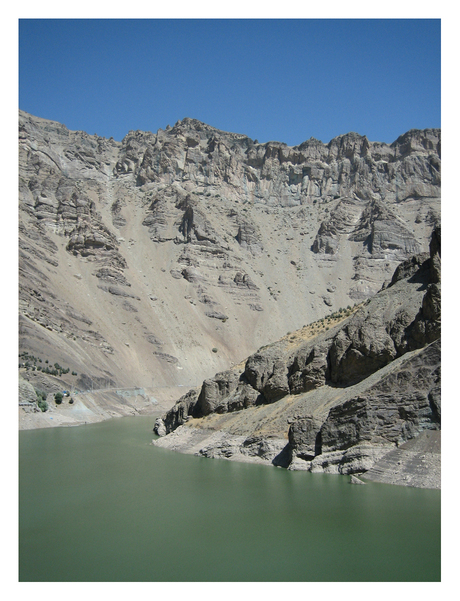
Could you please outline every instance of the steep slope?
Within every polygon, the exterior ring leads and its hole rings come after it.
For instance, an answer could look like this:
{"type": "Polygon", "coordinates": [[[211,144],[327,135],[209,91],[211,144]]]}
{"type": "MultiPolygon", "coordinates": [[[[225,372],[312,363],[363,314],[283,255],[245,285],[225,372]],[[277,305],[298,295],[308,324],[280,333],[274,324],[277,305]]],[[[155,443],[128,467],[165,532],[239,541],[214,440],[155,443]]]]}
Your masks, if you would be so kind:
{"type": "Polygon", "coordinates": [[[122,142],[67,130],[66,126],[19,112],[19,307],[20,351],[41,359],[41,366],[21,367],[21,375],[40,389],[76,388],[84,390],[143,386],[151,391],[173,386],[191,386],[240,361],[261,346],[332,312],[370,298],[390,276],[398,263],[419,251],[427,251],[429,236],[440,209],[440,130],[410,131],[390,145],[371,142],[355,133],[337,137],[327,144],[312,139],[294,148],[278,142],[258,143],[245,136],[221,131],[192,119],[184,119],[171,128],[156,132],[129,132],[122,142]],[[39,369],[47,361],[70,369],[58,378],[39,369]]]}
{"type": "MultiPolygon", "coordinates": [[[[203,382],[201,389],[192,390],[182,397],[166,415],[157,419],[154,431],[163,437],[154,443],[169,448],[214,457],[263,460],[289,468],[347,474],[364,473],[396,448],[426,432],[430,441],[432,432],[440,431],[441,417],[440,386],[440,273],[441,232],[438,226],[433,233],[429,254],[415,256],[398,267],[390,283],[346,317],[336,315],[339,321],[315,336],[307,336],[306,328],[258,351],[239,366],[203,382]]],[[[411,469],[418,469],[417,476],[404,482],[419,486],[440,486],[439,473],[433,475],[433,469],[423,469],[415,462],[411,469]]],[[[375,468],[373,478],[386,480],[380,476],[393,469],[391,462],[385,467],[375,468]]]]}

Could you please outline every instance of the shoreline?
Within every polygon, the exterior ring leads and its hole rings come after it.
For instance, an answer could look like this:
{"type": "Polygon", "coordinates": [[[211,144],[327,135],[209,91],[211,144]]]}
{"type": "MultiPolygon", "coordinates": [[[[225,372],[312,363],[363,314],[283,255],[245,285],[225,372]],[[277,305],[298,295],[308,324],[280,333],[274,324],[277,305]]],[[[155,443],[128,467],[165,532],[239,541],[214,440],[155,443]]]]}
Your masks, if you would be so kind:
{"type": "MultiPolygon", "coordinates": [[[[19,406],[18,431],[59,427],[74,427],[107,421],[113,418],[134,417],[152,417],[152,431],[156,419],[170,409],[177,395],[177,386],[165,390],[155,398],[145,395],[132,395],[126,404],[120,404],[120,397],[113,392],[101,391],[79,394],[72,405],[50,406],[46,413],[39,410],[31,411],[31,406],[19,406]]],[[[288,440],[273,436],[268,436],[255,439],[253,443],[247,444],[246,437],[230,433],[223,429],[202,428],[189,424],[185,424],[166,436],[152,439],[152,444],[175,452],[211,458],[222,458],[233,461],[280,467],[297,471],[309,471],[309,467],[297,464],[290,466],[284,464],[283,450],[288,440]]],[[[409,441],[385,454],[367,471],[355,474],[364,484],[368,481],[403,486],[441,490],[441,431],[425,431],[416,438],[409,441]]],[[[324,469],[324,473],[336,473],[341,475],[336,466],[324,469]]]]}
{"type": "Polygon", "coordinates": [[[418,437],[390,450],[378,459],[368,471],[353,473],[341,473],[337,465],[321,470],[310,470],[305,461],[305,466],[300,466],[298,461],[291,465],[281,464],[287,460],[282,455],[288,440],[274,437],[262,438],[249,445],[245,436],[238,436],[222,430],[200,428],[185,424],[165,436],[152,439],[152,445],[183,454],[189,454],[209,458],[220,458],[232,461],[279,467],[293,471],[310,471],[314,473],[326,473],[349,476],[351,483],[356,476],[364,485],[368,481],[410,487],[441,490],[441,431],[424,431],[418,437]]]}
{"type": "Polygon", "coordinates": [[[103,390],[83,392],[73,396],[74,403],[70,404],[64,400],[61,405],[56,405],[53,400],[49,402],[47,411],[42,412],[34,402],[27,405],[19,403],[18,430],[40,429],[54,427],[71,427],[100,422],[115,418],[150,415],[154,418],[169,410],[173,405],[178,394],[178,390],[183,391],[182,387],[173,386],[160,389],[134,389],[127,391],[123,389],[103,390]]]}

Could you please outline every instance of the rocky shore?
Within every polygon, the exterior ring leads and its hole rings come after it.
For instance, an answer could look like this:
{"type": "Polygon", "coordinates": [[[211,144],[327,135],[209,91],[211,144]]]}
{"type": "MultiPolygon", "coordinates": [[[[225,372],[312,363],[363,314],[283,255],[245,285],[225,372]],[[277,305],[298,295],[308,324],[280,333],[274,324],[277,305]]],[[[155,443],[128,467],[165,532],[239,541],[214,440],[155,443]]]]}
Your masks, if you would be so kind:
{"type": "Polygon", "coordinates": [[[433,232],[429,255],[416,256],[400,265],[388,285],[350,316],[313,338],[305,340],[300,331],[260,350],[239,366],[203,382],[202,388],[188,391],[163,418],[157,419],[154,430],[161,437],[155,444],[183,452],[230,459],[263,461],[291,469],[344,474],[369,474],[370,479],[393,483],[440,488],[440,430],[441,424],[440,365],[441,355],[440,332],[440,252],[441,234],[439,226],[433,232]]]}
{"type": "Polygon", "coordinates": [[[368,474],[385,456],[421,435],[440,431],[440,258],[441,130],[411,130],[387,145],[350,131],[325,143],[312,138],[293,148],[281,142],[260,143],[245,135],[222,131],[189,117],[156,132],[129,131],[121,142],[80,131],[19,111],[19,374],[35,392],[20,384],[20,427],[68,425],[151,411],[156,390],[176,387],[177,394],[162,405],[156,431],[163,436],[158,443],[211,456],[261,461],[290,468],[346,474],[368,474]],[[64,390],[85,391],[70,403],[53,404],[54,393],[64,390]],[[46,412],[38,408],[36,392],[52,400],[46,412]],[[115,392],[130,389],[149,391],[128,398],[115,392]],[[183,389],[189,391],[171,408],[183,389]]]}

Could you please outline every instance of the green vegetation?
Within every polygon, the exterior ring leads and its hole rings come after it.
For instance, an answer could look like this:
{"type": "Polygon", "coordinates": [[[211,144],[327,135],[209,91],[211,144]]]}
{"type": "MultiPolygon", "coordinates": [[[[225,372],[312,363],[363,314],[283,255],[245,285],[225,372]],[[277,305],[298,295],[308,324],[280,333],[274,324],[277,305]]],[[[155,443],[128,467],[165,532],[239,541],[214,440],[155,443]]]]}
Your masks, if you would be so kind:
{"type": "Polygon", "coordinates": [[[41,390],[35,389],[35,390],[37,397],[37,402],[38,406],[42,412],[46,412],[48,409],[48,404],[46,401],[47,393],[41,390]]]}
{"type": "MultiPolygon", "coordinates": [[[[49,365],[49,360],[45,358],[44,363],[47,365],[44,367],[38,364],[43,362],[40,357],[36,357],[27,351],[19,352],[19,368],[24,368],[28,371],[40,371],[43,373],[55,376],[61,376],[69,373],[70,369],[71,368],[62,366],[57,362],[54,363],[54,367],[49,365]]],[[[72,371],[72,375],[76,376],[78,372],[72,371]]]]}
{"type": "MultiPolygon", "coordinates": [[[[35,389],[37,397],[37,403],[42,412],[46,412],[49,408],[48,404],[46,400],[47,394],[44,390],[35,389]]],[[[69,395],[66,392],[65,396],[62,392],[55,392],[54,397],[55,403],[58,405],[62,404],[64,397],[69,395]]],[[[69,404],[73,404],[75,402],[71,396],[69,399],[69,404]]]]}
{"type": "Polygon", "coordinates": [[[37,402],[38,406],[42,412],[46,412],[48,409],[48,404],[45,400],[39,399],[37,402]]]}

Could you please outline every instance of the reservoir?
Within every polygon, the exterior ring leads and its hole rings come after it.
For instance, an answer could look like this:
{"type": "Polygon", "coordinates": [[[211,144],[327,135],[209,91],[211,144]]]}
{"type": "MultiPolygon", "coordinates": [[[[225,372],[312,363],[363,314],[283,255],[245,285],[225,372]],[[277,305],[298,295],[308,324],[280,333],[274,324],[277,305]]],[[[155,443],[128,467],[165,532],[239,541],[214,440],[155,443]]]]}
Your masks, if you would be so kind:
{"type": "Polygon", "coordinates": [[[441,491],[368,483],[364,486],[350,485],[349,477],[289,471],[279,468],[183,455],[151,445],[154,417],[120,418],[86,426],[20,431],[19,441],[19,581],[126,581],[130,582],[249,581],[325,582],[330,581],[439,581],[441,576],[441,491]]]}

